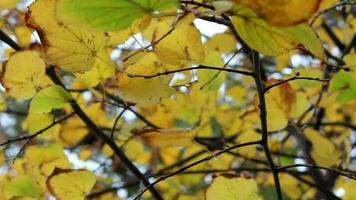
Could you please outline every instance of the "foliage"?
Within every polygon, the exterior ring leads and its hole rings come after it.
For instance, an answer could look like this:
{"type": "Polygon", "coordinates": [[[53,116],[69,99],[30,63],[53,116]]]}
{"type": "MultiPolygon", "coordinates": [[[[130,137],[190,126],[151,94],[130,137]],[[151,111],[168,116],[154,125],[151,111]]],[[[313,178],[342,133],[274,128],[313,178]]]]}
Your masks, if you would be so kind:
{"type": "Polygon", "coordinates": [[[183,200],[196,199],[221,200],[294,199],[355,199],[355,166],[356,128],[356,50],[356,2],[352,0],[341,1],[333,0],[72,0],[36,0],[32,2],[15,0],[0,0],[0,56],[1,62],[0,125],[0,199],[48,199],[53,198],[67,200],[94,199],[170,199],[183,200]]]}

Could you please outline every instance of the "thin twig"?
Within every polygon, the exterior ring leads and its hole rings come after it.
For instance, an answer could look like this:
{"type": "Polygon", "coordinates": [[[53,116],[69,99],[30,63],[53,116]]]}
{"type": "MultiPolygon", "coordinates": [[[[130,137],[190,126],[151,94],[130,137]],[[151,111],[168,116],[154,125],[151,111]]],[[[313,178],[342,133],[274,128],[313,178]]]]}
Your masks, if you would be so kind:
{"type": "Polygon", "coordinates": [[[113,126],[111,132],[110,137],[113,138],[114,138],[114,134],[116,129],[117,124],[119,120],[123,115],[127,109],[127,107],[125,107],[116,118],[113,126]]]}
{"type": "Polygon", "coordinates": [[[183,172],[189,169],[206,161],[208,161],[226,152],[239,148],[247,146],[257,145],[261,143],[261,141],[253,141],[255,142],[250,142],[234,145],[218,152],[199,160],[192,163],[173,172],[167,175],[163,176],[159,178],[141,191],[134,199],[135,200],[137,200],[150,188],[154,186],[158,183],[166,179],[175,175],[183,172]]]}
{"type": "Polygon", "coordinates": [[[313,25],[317,18],[319,18],[321,15],[326,13],[337,8],[338,7],[349,5],[351,5],[356,4],[356,2],[354,1],[343,1],[345,2],[341,2],[335,5],[325,9],[319,12],[314,16],[309,24],[311,25],[309,26],[313,26],[313,25]]]}
{"type": "Polygon", "coordinates": [[[297,80],[309,80],[323,82],[327,82],[330,80],[326,79],[326,80],[318,78],[308,77],[299,77],[298,75],[293,77],[292,77],[282,81],[276,83],[265,87],[264,90],[265,93],[274,87],[278,86],[279,85],[283,84],[290,81],[297,80]]]}
{"type": "MultiPolygon", "coordinates": [[[[235,57],[238,54],[243,50],[244,50],[245,46],[244,44],[241,48],[234,52],[234,53],[229,59],[223,66],[222,68],[226,68],[229,64],[235,57]]],[[[212,78],[200,87],[201,90],[208,85],[213,81],[220,75],[222,71],[218,71],[212,78]]]]}
{"type": "Polygon", "coordinates": [[[153,75],[144,75],[126,74],[130,77],[134,78],[138,78],[139,77],[148,79],[153,78],[160,76],[163,76],[180,72],[195,70],[199,70],[203,69],[210,70],[224,71],[229,72],[246,75],[249,76],[254,76],[254,73],[252,72],[239,70],[227,68],[214,67],[210,66],[200,65],[196,67],[195,67],[179,69],[170,71],[163,72],[157,73],[153,75]]]}
{"type": "Polygon", "coordinates": [[[17,142],[25,140],[30,140],[40,135],[49,129],[53,127],[53,126],[66,120],[70,117],[74,115],[75,114],[74,112],[62,118],[51,123],[51,124],[44,128],[31,135],[24,136],[12,139],[9,140],[0,144],[0,147],[6,145],[17,142]]]}
{"type": "MultiPolygon", "coordinates": [[[[70,103],[74,111],[78,116],[87,126],[96,137],[104,141],[104,143],[108,145],[115,153],[125,165],[137,178],[141,180],[146,187],[150,185],[150,183],[148,180],[132,162],[126,155],[123,150],[118,147],[114,140],[111,139],[110,136],[106,135],[87,115],[82,109],[77,102],[73,99],[70,103]]],[[[65,90],[66,89],[61,81],[57,76],[54,66],[49,67],[51,68],[47,68],[47,74],[55,84],[62,86],[65,90]]],[[[154,187],[150,187],[149,189],[154,198],[158,200],[163,200],[163,198],[159,193],[154,187]]]]}
{"type": "Polygon", "coordinates": [[[348,178],[356,180],[356,174],[352,172],[347,172],[338,170],[325,167],[315,165],[307,164],[296,164],[292,165],[284,166],[277,169],[280,171],[286,171],[287,169],[301,167],[312,168],[325,170],[339,175],[344,176],[348,178]]]}

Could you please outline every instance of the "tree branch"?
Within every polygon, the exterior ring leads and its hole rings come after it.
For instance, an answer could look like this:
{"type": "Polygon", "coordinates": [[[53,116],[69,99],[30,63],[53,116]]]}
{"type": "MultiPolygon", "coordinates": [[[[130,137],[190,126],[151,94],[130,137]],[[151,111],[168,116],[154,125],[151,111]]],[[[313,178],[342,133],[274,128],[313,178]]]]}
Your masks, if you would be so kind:
{"type": "MultiPolygon", "coordinates": [[[[124,153],[123,150],[118,147],[114,140],[113,140],[107,135],[98,127],[96,125],[85,113],[74,99],[70,102],[74,111],[88,127],[96,137],[104,141],[104,143],[108,145],[115,153],[126,166],[137,178],[141,180],[146,187],[150,186],[150,183],[146,178],[124,153]]],[[[60,85],[65,89],[64,85],[61,81],[57,76],[54,66],[51,66],[51,67],[47,69],[47,74],[51,79],[52,81],[58,85],[60,85]]],[[[149,189],[153,196],[158,200],[163,200],[163,199],[157,190],[153,187],[149,187],[149,189]]]]}
{"type": "Polygon", "coordinates": [[[264,92],[264,86],[262,81],[261,72],[261,68],[259,60],[259,53],[255,51],[252,50],[252,58],[254,70],[255,77],[255,82],[257,89],[259,100],[260,115],[261,131],[262,135],[261,144],[262,145],[269,165],[273,175],[278,200],[282,200],[282,193],[279,179],[278,174],[278,170],[275,165],[268,145],[268,138],[267,117],[267,112],[265,99],[264,92]]]}

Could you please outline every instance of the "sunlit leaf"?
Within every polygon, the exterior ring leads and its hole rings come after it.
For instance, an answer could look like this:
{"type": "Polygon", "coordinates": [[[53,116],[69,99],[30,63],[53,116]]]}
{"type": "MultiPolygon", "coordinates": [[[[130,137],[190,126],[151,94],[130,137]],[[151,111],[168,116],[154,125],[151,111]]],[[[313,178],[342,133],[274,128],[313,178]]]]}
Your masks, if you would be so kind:
{"type": "Polygon", "coordinates": [[[79,117],[75,116],[74,116],[62,124],[61,125],[59,130],[58,137],[59,141],[65,145],[66,146],[73,146],[79,143],[88,133],[88,129],[87,129],[85,124],[79,117]]]}
{"type": "Polygon", "coordinates": [[[84,170],[66,170],[56,169],[53,173],[47,180],[47,187],[51,194],[57,198],[63,200],[74,200],[72,199],[80,200],[84,200],[87,193],[91,190],[94,185],[96,181],[96,177],[92,172],[84,170]]]}
{"type": "Polygon", "coordinates": [[[210,51],[216,51],[222,53],[226,53],[231,52],[236,49],[237,42],[233,35],[231,34],[225,33],[221,33],[223,34],[217,34],[212,37],[204,44],[204,48],[209,52],[210,51]]]}
{"type": "Polygon", "coordinates": [[[214,200],[218,199],[223,200],[257,200],[258,196],[257,191],[258,193],[257,185],[256,181],[252,179],[249,179],[232,174],[223,173],[216,176],[210,186],[206,192],[206,200],[214,200]]]}
{"type": "Polygon", "coordinates": [[[64,153],[64,150],[62,146],[58,144],[51,144],[53,145],[41,146],[31,146],[26,149],[26,158],[30,163],[38,165],[40,168],[41,173],[45,174],[47,176],[51,174],[55,168],[61,168],[63,169],[68,168],[71,166],[68,159],[67,158],[64,153]]]}
{"type": "Polygon", "coordinates": [[[4,67],[4,72],[2,77],[1,82],[6,89],[8,94],[15,98],[22,99],[28,99],[32,98],[35,93],[42,88],[46,87],[50,84],[50,80],[46,77],[45,70],[46,66],[44,61],[36,51],[31,51],[21,51],[11,55],[10,59],[7,62],[4,67]]]}
{"type": "Polygon", "coordinates": [[[288,26],[300,23],[305,22],[314,15],[314,14],[318,9],[320,0],[277,0],[279,1],[271,0],[257,0],[253,1],[247,0],[233,0],[244,5],[252,9],[265,19],[269,23],[272,25],[281,26],[288,26]]]}
{"type": "Polygon", "coordinates": [[[76,77],[87,87],[93,87],[97,85],[106,78],[110,77],[115,75],[115,68],[113,63],[110,59],[108,54],[105,50],[102,52],[97,54],[100,56],[100,59],[96,59],[96,63],[95,63],[93,68],[83,73],[76,73],[76,77]]]}
{"type": "Polygon", "coordinates": [[[316,34],[314,32],[308,25],[302,24],[294,26],[286,27],[275,27],[270,25],[265,21],[257,16],[253,11],[243,6],[236,5],[233,11],[237,13],[232,19],[233,24],[240,37],[248,44],[248,46],[264,54],[274,56],[288,53],[292,50],[303,46],[309,51],[320,59],[324,59],[324,53],[322,45],[316,34]]]}
{"type": "Polygon", "coordinates": [[[2,0],[0,3],[0,9],[10,9],[15,8],[17,4],[19,1],[20,0],[2,0]]]}
{"type": "Polygon", "coordinates": [[[148,145],[155,148],[171,146],[188,146],[193,144],[194,142],[193,137],[196,136],[199,131],[199,129],[187,130],[165,129],[146,129],[142,130],[137,130],[134,134],[141,139],[148,145]]]}
{"type": "Polygon", "coordinates": [[[148,79],[143,77],[134,77],[137,76],[144,76],[155,75],[163,70],[162,64],[158,61],[157,56],[153,53],[149,53],[143,57],[133,64],[126,69],[126,73],[119,73],[117,78],[118,80],[118,92],[120,97],[127,101],[135,103],[154,103],[159,101],[163,97],[169,96],[173,89],[169,87],[169,83],[171,79],[171,76],[160,76],[148,79]]]}
{"type": "Polygon", "coordinates": [[[30,6],[26,16],[26,23],[37,31],[40,37],[45,53],[47,63],[55,65],[66,71],[73,72],[84,72],[92,68],[96,62],[97,59],[102,59],[98,54],[106,45],[109,40],[108,36],[104,33],[94,33],[83,30],[80,26],[76,26],[64,24],[57,16],[57,0],[37,0],[30,6]]]}
{"type": "Polygon", "coordinates": [[[344,59],[349,67],[350,65],[350,70],[346,71],[341,70],[332,77],[330,84],[330,90],[333,91],[340,91],[339,95],[338,95],[336,100],[340,102],[344,102],[356,99],[356,87],[355,83],[356,79],[356,72],[354,68],[355,64],[356,55],[354,52],[353,54],[346,55],[344,59]]]}
{"type": "Polygon", "coordinates": [[[53,109],[59,109],[64,107],[66,103],[70,102],[73,99],[71,95],[61,86],[57,85],[54,85],[43,89],[36,94],[32,100],[30,108],[31,112],[38,113],[47,113],[51,111],[53,109]]]}
{"type": "MultiPolygon", "coordinates": [[[[219,89],[219,88],[224,81],[226,76],[226,73],[220,73],[216,71],[210,70],[199,70],[198,73],[198,85],[201,89],[208,90],[215,90],[219,89]]],[[[221,59],[221,54],[216,51],[212,51],[207,54],[207,55],[203,63],[201,64],[209,66],[219,67],[223,68],[224,66],[224,62],[222,58],[221,59]]]]}
{"type": "Polygon", "coordinates": [[[315,161],[317,163],[321,166],[328,167],[332,167],[330,166],[336,165],[340,158],[340,153],[333,143],[325,137],[315,130],[311,128],[308,128],[304,130],[304,134],[307,139],[312,143],[312,148],[311,155],[315,161]]]}
{"type": "MultiPolygon", "coordinates": [[[[54,116],[50,114],[46,113],[36,113],[30,112],[27,116],[27,117],[23,124],[23,128],[26,129],[32,134],[36,133],[41,130],[44,129],[53,123],[54,120],[54,116]]],[[[48,129],[50,130],[45,131],[42,135],[44,135],[47,133],[51,133],[53,130],[53,128],[48,129]]]]}
{"type": "Polygon", "coordinates": [[[144,17],[140,18],[133,22],[133,24],[129,27],[123,30],[118,31],[114,32],[110,32],[108,33],[110,37],[110,42],[108,42],[112,45],[118,45],[123,43],[127,40],[132,36],[139,32],[143,31],[146,27],[150,24],[151,18],[146,16],[147,17],[144,17]]]}
{"type": "Polygon", "coordinates": [[[41,191],[40,186],[28,176],[24,175],[20,175],[11,179],[4,187],[4,196],[8,199],[10,199],[14,197],[21,197],[25,196],[34,198],[38,198],[40,197],[42,192],[41,191]]]}
{"type": "Polygon", "coordinates": [[[75,0],[61,0],[59,5],[60,9],[59,10],[60,14],[65,21],[80,23],[85,23],[89,28],[98,30],[107,31],[112,31],[121,30],[127,28],[137,19],[143,16],[148,15],[152,15],[156,12],[161,11],[165,9],[177,6],[178,2],[177,0],[119,0],[121,1],[113,0],[93,0],[89,1],[75,0]]]}
{"type": "Polygon", "coordinates": [[[157,22],[153,34],[153,42],[160,40],[160,42],[154,45],[154,49],[157,54],[158,58],[162,61],[176,66],[186,66],[190,63],[194,63],[198,64],[204,61],[204,51],[203,46],[201,40],[201,34],[192,22],[195,18],[193,14],[188,14],[181,19],[175,26],[173,31],[169,35],[165,35],[172,29],[167,21],[163,20],[157,22]]]}

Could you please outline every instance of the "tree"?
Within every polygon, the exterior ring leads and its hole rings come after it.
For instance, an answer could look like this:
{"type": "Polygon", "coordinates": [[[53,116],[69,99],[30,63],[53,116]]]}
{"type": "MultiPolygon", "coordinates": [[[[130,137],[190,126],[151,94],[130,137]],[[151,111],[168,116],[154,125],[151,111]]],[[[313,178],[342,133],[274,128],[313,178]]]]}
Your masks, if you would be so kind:
{"type": "Polygon", "coordinates": [[[0,141],[0,199],[48,199],[52,196],[58,199],[119,199],[123,198],[144,199],[227,199],[354,199],[356,182],[355,166],[356,94],[356,70],[355,1],[317,0],[300,1],[244,0],[90,0],[36,0],[27,8],[17,0],[1,0],[0,5],[0,40],[5,44],[0,47],[2,53],[0,109],[1,134],[0,141]],[[207,33],[218,25],[220,29],[212,34],[207,33]]]}

